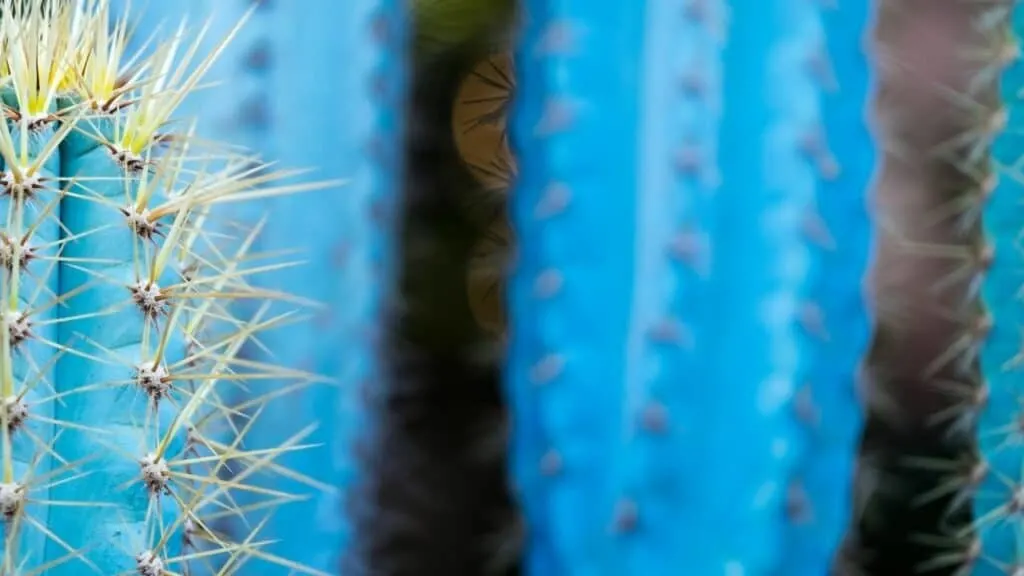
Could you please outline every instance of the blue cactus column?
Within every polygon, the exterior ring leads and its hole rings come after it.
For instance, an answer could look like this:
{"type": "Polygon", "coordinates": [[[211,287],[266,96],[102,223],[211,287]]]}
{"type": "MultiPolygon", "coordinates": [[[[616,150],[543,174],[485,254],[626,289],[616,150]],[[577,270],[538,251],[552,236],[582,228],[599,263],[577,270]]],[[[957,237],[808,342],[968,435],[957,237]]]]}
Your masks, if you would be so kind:
{"type": "Polygon", "coordinates": [[[713,364],[699,400],[701,418],[695,427],[701,437],[696,457],[700,472],[696,519],[711,536],[693,573],[722,574],[769,574],[783,566],[788,520],[785,509],[795,469],[805,450],[805,439],[793,408],[797,389],[807,374],[816,345],[802,333],[798,318],[809,293],[815,266],[804,225],[815,198],[818,176],[807,145],[820,131],[820,82],[809,65],[821,46],[819,3],[813,0],[734,0],[731,4],[728,38],[724,54],[723,117],[719,158],[723,181],[716,200],[717,221],[712,235],[714,296],[709,307],[708,329],[713,331],[713,364]]]}
{"type": "Polygon", "coordinates": [[[820,175],[815,214],[808,221],[807,234],[814,244],[817,266],[810,302],[804,309],[803,324],[816,353],[806,380],[797,395],[796,411],[807,430],[808,448],[787,498],[790,519],[786,558],[778,574],[814,576],[827,573],[850,522],[853,480],[862,423],[862,406],[857,395],[861,364],[872,329],[865,298],[866,271],[873,244],[868,198],[878,156],[868,120],[872,90],[872,67],[868,49],[873,29],[873,0],[843,0],[822,11],[824,40],[806,63],[811,76],[824,88],[821,127],[805,139],[805,149],[820,175]]]}
{"type": "MultiPolygon", "coordinates": [[[[1,325],[8,333],[0,338],[4,345],[0,350],[0,391],[4,404],[1,456],[3,485],[7,487],[38,478],[47,478],[53,469],[61,464],[52,457],[52,446],[56,429],[53,418],[56,409],[54,363],[58,352],[52,344],[57,332],[58,291],[56,258],[59,250],[60,226],[52,217],[58,202],[57,190],[45,187],[27,200],[18,193],[13,178],[5,175],[0,196],[0,211],[7,223],[0,235],[2,255],[1,325]],[[18,340],[19,325],[30,329],[18,340]],[[32,420],[23,415],[29,413],[36,415],[32,420]]],[[[4,133],[9,142],[15,143],[15,158],[3,160],[5,171],[56,180],[60,163],[59,153],[52,153],[37,171],[27,167],[42,154],[47,139],[54,137],[53,127],[30,133],[31,137],[21,141],[20,134],[27,130],[28,122],[9,120],[4,133]]],[[[3,526],[4,544],[0,545],[0,559],[6,558],[33,566],[43,563],[47,541],[46,532],[27,520],[18,526],[9,521],[3,526]]],[[[28,516],[44,523],[49,511],[47,505],[28,501],[28,516]]],[[[17,110],[26,110],[29,106],[9,91],[4,94],[6,104],[17,110]]],[[[45,484],[31,489],[33,498],[45,502],[51,489],[45,484]]],[[[8,564],[0,560],[0,572],[8,564]]]]}
{"type": "MultiPolygon", "coordinates": [[[[274,215],[262,237],[264,250],[298,250],[306,265],[266,278],[265,286],[325,303],[312,322],[271,332],[262,342],[280,363],[336,379],[331,386],[312,386],[275,407],[268,406],[250,440],[250,446],[274,446],[314,421],[321,425],[306,441],[324,446],[283,457],[281,462],[299,473],[338,488],[338,492],[321,491],[286,479],[274,480],[272,489],[312,495],[309,500],[281,508],[264,531],[266,537],[281,540],[267,551],[328,573],[336,571],[355,540],[347,514],[356,503],[344,497],[360,480],[357,445],[372,434],[364,397],[382,377],[377,348],[382,308],[391,290],[392,219],[401,182],[406,70],[404,59],[407,11],[405,0],[317,0],[300,2],[277,2],[261,8],[274,23],[275,32],[269,39],[268,50],[278,64],[268,71],[270,140],[261,146],[288,168],[319,167],[309,178],[346,180],[346,184],[298,197],[268,200],[264,207],[274,215]]],[[[286,568],[260,565],[261,575],[289,574],[286,568]]],[[[345,573],[356,571],[355,564],[346,564],[345,573]]],[[[254,394],[270,390],[253,385],[254,394]]]]}
{"type": "MultiPolygon", "coordinates": [[[[995,188],[986,195],[985,182],[978,183],[982,193],[972,190],[980,202],[985,202],[982,217],[985,235],[978,244],[975,269],[986,272],[982,284],[982,296],[986,309],[978,310],[969,329],[976,336],[987,337],[981,350],[981,371],[983,378],[978,398],[988,398],[981,406],[977,426],[979,464],[964,477],[964,488],[977,488],[974,503],[976,545],[968,552],[974,564],[971,574],[977,576],[995,576],[1019,571],[1024,564],[1021,546],[1024,536],[1020,519],[1024,489],[1024,454],[1019,439],[1021,416],[1021,327],[1024,323],[1024,306],[1020,291],[1024,275],[1020,238],[1021,228],[1024,223],[1024,193],[1020,173],[1020,159],[1024,144],[1024,99],[1024,63],[1020,58],[1019,42],[1024,30],[1024,6],[1014,2],[990,8],[988,15],[997,25],[989,29],[998,59],[991,62],[992,67],[1003,67],[1000,90],[1001,106],[991,111],[980,131],[984,137],[1000,130],[992,149],[997,177],[995,188]]],[[[965,412],[975,407],[964,406],[965,412]]]]}
{"type": "Polygon", "coordinates": [[[720,179],[716,163],[720,97],[720,62],[724,17],[720,2],[691,3],[671,0],[608,4],[583,1],[553,2],[539,0],[525,3],[526,24],[516,61],[519,74],[512,133],[521,170],[511,210],[518,241],[517,267],[510,288],[512,335],[507,387],[514,416],[512,457],[516,486],[528,523],[527,573],[537,575],[714,573],[703,548],[711,532],[702,528],[695,452],[701,433],[695,426],[708,385],[707,344],[710,256],[707,236],[713,222],[713,193],[720,179]]]}
{"type": "MultiPolygon", "coordinates": [[[[244,17],[246,21],[207,72],[204,84],[211,86],[189,94],[173,114],[177,129],[188,128],[193,121],[196,135],[214,146],[209,155],[251,154],[263,159],[273,150],[273,127],[269,121],[271,92],[268,87],[272,57],[270,53],[268,3],[260,0],[184,0],[177,2],[126,0],[105,0],[109,3],[111,26],[128,27],[127,54],[133,57],[149,56],[170,40],[183,23],[190,32],[207,26],[207,33],[201,38],[199,53],[209,53],[244,17]]],[[[205,226],[236,237],[239,229],[251,230],[266,210],[262,202],[241,202],[212,207],[205,226]]],[[[227,514],[211,524],[214,529],[236,536],[248,533],[237,514],[227,514]]],[[[230,308],[237,318],[250,318],[258,304],[244,298],[231,304],[230,308]]],[[[255,400],[239,388],[225,393],[228,406],[255,400]]],[[[243,358],[258,359],[260,353],[248,342],[238,354],[243,358]]],[[[262,241],[257,236],[250,253],[260,253],[262,241]]],[[[239,494],[235,499],[246,500],[246,494],[239,494]]],[[[261,420],[253,426],[257,429],[263,425],[261,420]]],[[[196,565],[191,570],[201,570],[196,565]]]]}
{"type": "Polygon", "coordinates": [[[630,528],[632,514],[627,504],[616,518],[616,504],[622,495],[614,493],[612,476],[624,437],[623,409],[627,392],[627,350],[633,282],[638,176],[638,97],[643,27],[642,3],[534,0],[523,3],[524,27],[516,59],[519,78],[510,132],[520,165],[519,182],[512,199],[511,216],[518,243],[514,274],[509,284],[511,336],[507,385],[513,415],[512,466],[516,490],[528,524],[527,573],[540,576],[613,573],[621,566],[609,564],[618,556],[612,525],[630,528]]]}
{"type": "MultiPolygon", "coordinates": [[[[127,53],[133,56],[139,54],[150,55],[171,37],[183,21],[192,32],[207,25],[209,31],[201,38],[200,54],[208,53],[255,6],[244,25],[210,68],[203,84],[211,86],[190,94],[175,111],[174,118],[180,123],[196,121],[196,135],[213,143],[231,146],[234,153],[246,150],[265,158],[273,137],[269,123],[269,98],[273,97],[268,87],[268,73],[272,60],[269,37],[271,27],[269,3],[261,0],[184,0],[173,2],[153,0],[103,0],[109,3],[112,26],[124,19],[129,31],[127,53]]],[[[253,222],[259,218],[260,203],[231,203],[217,208],[217,221],[225,223],[253,222]]]]}
{"type": "Polygon", "coordinates": [[[825,574],[845,526],[860,415],[853,384],[869,328],[861,290],[870,243],[865,201],[874,152],[864,119],[868,76],[859,38],[868,24],[866,3],[841,16],[834,57],[849,89],[822,110],[824,37],[819,3],[808,0],[734,0],[727,25],[723,3],[657,1],[616,6],[538,0],[527,4],[514,135],[522,172],[512,208],[520,250],[510,297],[513,335],[508,382],[515,417],[512,456],[519,495],[529,523],[528,565],[531,574],[825,574]],[[819,215],[849,242],[832,254],[813,248],[807,225],[820,193],[819,215]],[[821,533],[806,529],[793,504],[798,493],[819,509],[821,533]],[[813,302],[835,330],[849,330],[835,341],[818,340],[808,302],[813,302]],[[825,134],[843,140],[834,147],[848,171],[837,177],[826,146],[825,134]],[[802,420],[804,400],[831,420],[826,427],[802,420]],[[809,398],[797,393],[806,378],[814,382],[809,398]]]}

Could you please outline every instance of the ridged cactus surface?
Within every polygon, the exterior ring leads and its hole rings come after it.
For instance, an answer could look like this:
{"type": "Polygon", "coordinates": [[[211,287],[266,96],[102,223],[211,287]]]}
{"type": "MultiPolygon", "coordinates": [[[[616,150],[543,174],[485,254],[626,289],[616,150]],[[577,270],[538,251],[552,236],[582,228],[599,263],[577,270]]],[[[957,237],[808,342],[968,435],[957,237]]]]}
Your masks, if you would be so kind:
{"type": "Polygon", "coordinates": [[[294,311],[270,312],[272,302],[289,300],[283,293],[254,288],[248,277],[283,266],[266,264],[251,248],[259,226],[229,235],[208,223],[213,207],[316,188],[323,184],[283,183],[293,172],[274,172],[250,156],[194,137],[194,122],[172,120],[177,106],[194,91],[241,21],[206,53],[197,51],[209,29],[177,27],[141,61],[126,52],[125,19],[112,18],[106,0],[26,4],[9,0],[0,4],[4,122],[0,124],[4,208],[0,348],[0,390],[3,394],[0,499],[3,515],[2,575],[79,574],[234,574],[255,558],[293,573],[326,574],[265,552],[262,517],[233,538],[212,528],[219,519],[262,511],[271,513],[296,497],[279,490],[259,489],[253,482],[259,476],[297,477],[274,461],[281,454],[301,448],[309,427],[263,451],[246,448],[247,436],[271,397],[258,396],[236,405],[227,399],[246,382],[276,377],[290,382],[278,395],[308,387],[317,379],[300,370],[241,358],[238,350],[268,329],[294,320],[294,311]],[[240,299],[257,302],[251,318],[235,317],[230,309],[240,299]],[[237,503],[241,495],[249,495],[245,510],[237,503]]]}
{"type": "Polygon", "coordinates": [[[512,126],[520,173],[512,210],[518,246],[510,297],[512,338],[508,384],[514,416],[512,455],[517,486],[529,527],[528,565],[531,574],[669,574],[682,569],[696,574],[826,574],[849,522],[852,477],[861,418],[854,381],[870,328],[861,290],[871,244],[866,202],[875,150],[866,126],[868,65],[860,38],[869,26],[867,1],[845,9],[842,27],[833,19],[826,28],[819,3],[808,0],[709,2],[652,1],[624,5],[538,1],[524,3],[525,29],[516,59],[519,76],[512,126]],[[829,82],[826,39],[849,91],[824,101],[829,82]],[[844,239],[840,249],[828,250],[808,229],[813,219],[844,239]],[[850,161],[841,179],[830,153],[850,161]],[[833,341],[811,328],[841,331],[833,341]]]}
{"type": "MultiPolygon", "coordinates": [[[[253,442],[260,447],[272,448],[309,421],[321,423],[309,439],[325,447],[321,451],[289,454],[283,460],[290,468],[334,490],[317,492],[312,499],[280,511],[267,528],[268,536],[281,542],[271,548],[323,571],[357,575],[364,568],[356,550],[353,518],[367,514],[363,497],[353,495],[367,480],[361,472],[364,457],[372,457],[374,397],[382,392],[385,376],[379,354],[385,311],[393,286],[393,246],[396,232],[393,222],[402,175],[408,9],[406,0],[313,0],[297,5],[286,1],[265,7],[277,31],[269,38],[268,50],[277,63],[265,78],[273,95],[267,101],[272,139],[262,146],[287,165],[321,167],[316,176],[345,179],[345,184],[315,194],[316,204],[299,203],[285,197],[270,200],[265,208],[275,215],[262,236],[263,249],[276,252],[297,248],[313,265],[261,278],[261,285],[299,295],[323,303],[309,324],[296,324],[267,335],[261,354],[333,378],[332,386],[313,389],[267,410],[266,423],[254,431],[253,442]]],[[[272,489],[303,490],[301,479],[267,484],[272,489]]],[[[282,384],[271,381],[269,390],[282,384]]]]}
{"type": "Polygon", "coordinates": [[[735,568],[751,574],[769,573],[781,566],[788,523],[786,505],[797,464],[804,455],[806,443],[794,409],[795,396],[810,366],[815,348],[798,323],[800,311],[810,292],[815,263],[803,224],[813,206],[817,184],[816,166],[805,152],[805,141],[821,127],[821,84],[809,70],[808,62],[821,47],[819,3],[806,0],[736,1],[732,2],[724,60],[722,133],[720,139],[720,168],[723,180],[715,206],[717,218],[712,236],[714,297],[712,303],[713,357],[700,418],[695,428],[701,435],[698,462],[704,462],[697,517],[720,527],[714,546],[708,546],[699,570],[722,573],[735,568]]]}
{"type": "Polygon", "coordinates": [[[520,164],[519,180],[510,214],[518,240],[515,270],[508,289],[512,320],[508,385],[513,418],[512,471],[528,525],[528,574],[603,574],[626,569],[619,542],[633,527],[632,495],[619,492],[620,458],[626,457],[634,421],[622,408],[627,400],[627,350],[633,282],[638,153],[637,144],[639,60],[643,30],[642,11],[633,3],[598,3],[580,0],[555,3],[537,0],[524,3],[524,24],[517,60],[519,94],[514,105],[511,136],[520,164]]]}
{"type": "Polygon", "coordinates": [[[1024,454],[1018,438],[1021,419],[1021,327],[1024,322],[1024,303],[1021,298],[1022,272],[1021,229],[1024,224],[1020,162],[1024,147],[1021,129],[1024,125],[1024,64],[1021,60],[1019,42],[1024,30],[1024,7],[1017,1],[988,9],[981,24],[989,24],[986,31],[992,56],[988,72],[1001,75],[998,106],[992,108],[976,136],[984,145],[997,133],[991,147],[996,179],[979,182],[981,195],[974,194],[982,219],[984,235],[978,237],[970,266],[982,274],[981,290],[984,308],[971,309],[969,332],[972,347],[983,339],[980,358],[982,378],[976,397],[983,401],[962,406],[965,413],[980,408],[977,418],[978,461],[960,478],[960,490],[974,493],[974,539],[966,551],[972,576],[995,576],[1019,571],[1024,564],[1021,546],[1024,530],[1020,517],[1024,463],[1024,454]],[[995,184],[993,188],[984,189],[989,182],[995,184]]]}
{"type": "Polygon", "coordinates": [[[871,0],[842,0],[820,10],[822,36],[804,57],[805,73],[822,88],[820,120],[803,134],[802,147],[818,175],[814,207],[806,216],[804,234],[810,241],[816,266],[810,292],[800,314],[804,332],[814,348],[806,377],[798,383],[794,409],[804,428],[807,445],[787,498],[788,513],[792,516],[781,574],[814,575],[825,573],[851,524],[854,474],[863,420],[863,406],[860,396],[863,360],[872,330],[867,298],[867,273],[875,242],[870,203],[878,154],[869,119],[873,103],[873,65],[870,46],[875,6],[871,0]]]}

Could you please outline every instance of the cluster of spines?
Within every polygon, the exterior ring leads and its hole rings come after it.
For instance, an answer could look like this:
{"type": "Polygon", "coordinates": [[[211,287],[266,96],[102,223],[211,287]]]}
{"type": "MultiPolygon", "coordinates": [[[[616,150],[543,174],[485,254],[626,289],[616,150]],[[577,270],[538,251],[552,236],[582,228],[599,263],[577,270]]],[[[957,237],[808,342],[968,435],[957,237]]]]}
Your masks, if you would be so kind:
{"type": "Polygon", "coordinates": [[[786,497],[790,524],[781,574],[822,574],[831,564],[850,525],[854,474],[863,416],[859,393],[860,368],[872,329],[866,296],[867,269],[873,242],[868,198],[876,161],[876,148],[870,128],[871,65],[868,48],[873,21],[871,0],[844,0],[821,10],[821,34],[804,57],[805,73],[821,87],[821,121],[802,136],[802,149],[817,172],[815,204],[804,229],[812,249],[816,264],[808,300],[800,316],[806,337],[812,342],[813,356],[794,398],[794,410],[806,433],[806,448],[786,497]]]}
{"type": "MultiPolygon", "coordinates": [[[[318,265],[271,281],[305,297],[337,303],[318,311],[309,328],[297,325],[267,335],[265,341],[277,357],[335,377],[336,385],[308,391],[299,403],[268,408],[265,415],[273,425],[256,430],[255,445],[274,447],[300,418],[324,422],[311,438],[330,446],[326,454],[305,453],[284,456],[290,466],[337,489],[281,511],[266,530],[281,542],[271,550],[324,571],[358,575],[366,570],[367,541],[374,537],[373,496],[365,471],[376,466],[378,426],[372,415],[381,408],[375,405],[388,380],[380,354],[394,279],[393,243],[398,235],[394,225],[404,168],[403,155],[407,85],[408,0],[310,0],[301,6],[283,5],[267,7],[276,32],[268,38],[270,54],[282,63],[266,79],[273,95],[269,100],[272,142],[285,144],[273,155],[285,162],[317,165],[349,179],[343,190],[336,188],[318,196],[316,211],[282,197],[269,206],[277,218],[267,226],[262,245],[275,252],[297,246],[318,265]],[[344,55],[345,65],[339,68],[337,59],[323,54],[344,55]]],[[[274,480],[275,487],[291,485],[274,480]]]]}
{"type": "MultiPolygon", "coordinates": [[[[516,165],[508,146],[508,110],[515,87],[515,71],[511,52],[501,52],[491,55],[477,64],[463,82],[455,102],[452,117],[452,131],[459,154],[480,187],[480,191],[467,197],[465,206],[474,220],[479,219],[482,226],[504,225],[507,195],[516,176],[516,165]],[[481,131],[497,133],[494,139],[478,136],[481,131]],[[487,90],[482,95],[480,86],[486,86],[487,90]]],[[[500,238],[486,238],[483,242],[492,241],[502,248],[507,240],[500,238]]]]}
{"type": "Polygon", "coordinates": [[[960,468],[958,491],[973,496],[973,523],[954,537],[955,541],[966,542],[960,555],[965,562],[961,572],[975,576],[1017,574],[1024,569],[1024,522],[1020,521],[1024,505],[1024,452],[1020,444],[1022,384],[1021,359],[1021,328],[1024,323],[1024,301],[1020,292],[1024,273],[1024,248],[1019,241],[1024,214],[1021,158],[1024,122],[1024,69],[1019,42],[1024,30],[1024,5],[1014,0],[987,8],[977,23],[987,41],[984,53],[989,63],[979,74],[979,81],[998,85],[997,98],[984,110],[972,142],[982,153],[991,150],[991,161],[980,155],[982,169],[970,164],[978,175],[976,190],[967,191],[964,231],[969,241],[966,266],[972,277],[965,332],[970,338],[969,353],[980,361],[980,379],[970,379],[971,389],[960,409],[963,419],[976,425],[976,452],[960,468]]]}
{"type": "MultiPolygon", "coordinates": [[[[960,132],[924,152],[956,173],[954,196],[923,217],[925,226],[944,226],[948,239],[943,245],[904,238],[905,247],[918,255],[942,261],[942,276],[928,288],[940,301],[939,316],[953,327],[943,351],[926,365],[920,376],[950,401],[930,417],[930,425],[955,458],[943,459],[913,455],[904,458],[908,467],[933,474],[935,486],[914,499],[919,504],[945,503],[944,515],[931,533],[911,536],[934,549],[930,557],[919,566],[921,572],[949,571],[957,576],[1017,574],[1024,566],[1020,553],[1021,531],[1020,508],[1022,456],[1019,448],[1020,418],[1019,372],[1021,310],[1019,226],[1024,216],[1020,206],[1020,103],[1024,74],[1020,58],[1019,34],[1024,27],[1024,13],[1016,0],[980,4],[970,24],[972,45],[964,51],[960,64],[970,72],[965,88],[939,87],[947,103],[970,118],[960,132]]],[[[894,150],[904,156],[912,151],[906,145],[894,150]]]]}
{"type": "Polygon", "coordinates": [[[251,478],[262,473],[295,476],[273,462],[280,454],[297,449],[308,429],[267,451],[246,450],[244,443],[268,399],[254,398],[242,405],[227,405],[223,393],[248,381],[272,377],[291,381],[293,391],[316,380],[305,373],[238,358],[238,349],[267,329],[291,321],[293,313],[268,314],[269,302],[284,296],[250,286],[247,277],[282,266],[264,263],[250,250],[254,234],[234,239],[211,233],[207,221],[212,206],[307,189],[317,185],[274,185],[291,173],[272,173],[249,157],[203,148],[190,127],[172,124],[172,112],[192,90],[234,31],[208,57],[199,57],[184,28],[142,61],[125,57],[125,19],[110,29],[107,0],[22,4],[16,0],[3,1],[0,38],[3,44],[3,97],[6,122],[0,123],[0,155],[3,159],[4,244],[2,348],[2,447],[3,559],[0,573],[10,575],[110,573],[167,574],[232,574],[253,557],[306,573],[319,573],[265,553],[260,523],[237,541],[228,541],[209,527],[217,517],[273,508],[298,497],[253,486],[251,478]],[[235,319],[228,306],[241,298],[264,303],[251,319],[235,319]],[[260,493],[264,498],[243,508],[235,502],[238,493],[260,493]],[[233,468],[231,481],[220,479],[225,468],[233,468]]]}

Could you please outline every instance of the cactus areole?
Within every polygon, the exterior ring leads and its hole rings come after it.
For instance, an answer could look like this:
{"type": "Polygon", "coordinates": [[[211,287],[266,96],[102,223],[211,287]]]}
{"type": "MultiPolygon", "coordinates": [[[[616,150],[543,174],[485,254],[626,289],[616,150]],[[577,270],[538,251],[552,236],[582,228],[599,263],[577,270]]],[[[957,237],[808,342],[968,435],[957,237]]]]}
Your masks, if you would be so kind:
{"type": "Polygon", "coordinates": [[[268,398],[248,398],[245,406],[230,406],[225,392],[251,379],[280,378],[297,390],[317,380],[299,371],[239,360],[242,344],[286,319],[292,311],[278,311],[282,296],[252,287],[247,277],[272,267],[251,250],[258,228],[233,236],[206,225],[216,205],[326,187],[322,184],[284,183],[292,172],[274,172],[251,156],[192,137],[195,123],[174,114],[239,28],[235,28],[208,54],[197,53],[205,27],[172,29],[141,58],[127,53],[127,14],[112,23],[107,0],[23,4],[17,0],[0,0],[0,92],[5,120],[0,121],[0,387],[0,528],[0,573],[5,576],[107,574],[230,574],[257,561],[294,573],[320,574],[260,550],[260,522],[249,523],[245,534],[222,534],[210,527],[219,518],[242,514],[238,494],[248,493],[246,514],[258,508],[272,511],[295,496],[255,487],[255,477],[286,473],[275,461],[277,455],[299,448],[300,436],[268,450],[246,450],[245,438],[268,398]],[[232,316],[233,301],[255,300],[257,313],[244,319],[232,316]]]}

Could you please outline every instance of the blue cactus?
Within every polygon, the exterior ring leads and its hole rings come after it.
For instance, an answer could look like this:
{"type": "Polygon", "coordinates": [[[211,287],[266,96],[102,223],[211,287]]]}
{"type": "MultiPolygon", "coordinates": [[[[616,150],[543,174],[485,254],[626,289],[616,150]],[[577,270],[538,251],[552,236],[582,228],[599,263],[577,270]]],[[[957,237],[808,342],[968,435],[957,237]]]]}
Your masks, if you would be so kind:
{"type": "Polygon", "coordinates": [[[807,62],[820,46],[819,6],[803,0],[739,1],[732,3],[732,17],[724,59],[724,113],[720,143],[723,184],[716,203],[717,219],[713,235],[714,335],[714,363],[708,382],[719,383],[703,400],[703,416],[698,427],[705,436],[698,457],[705,470],[699,518],[731,527],[706,552],[702,569],[719,572],[733,565],[749,573],[766,573],[784,562],[782,551],[787,520],[783,513],[793,472],[806,447],[792,407],[796,389],[813,359],[814,347],[801,335],[797,319],[809,292],[813,261],[803,224],[813,204],[817,186],[816,166],[807,158],[804,142],[820,125],[820,82],[809,73],[807,62]],[[739,452],[743,458],[726,457],[739,452]]]}
{"type": "Polygon", "coordinates": [[[288,378],[303,387],[316,380],[305,372],[242,359],[238,351],[261,332],[289,321],[293,313],[269,311],[283,295],[254,288],[248,277],[280,265],[263,265],[251,250],[258,226],[232,238],[209,220],[220,205],[325,187],[327,183],[281,183],[295,172],[274,172],[248,155],[210,145],[196,136],[195,124],[171,119],[240,27],[239,22],[205,53],[197,49],[210,27],[193,32],[180,26],[139,61],[131,62],[123,22],[113,25],[107,0],[22,4],[20,0],[0,2],[4,120],[0,125],[3,206],[0,377],[5,409],[0,412],[2,475],[0,498],[4,544],[0,573],[14,575],[102,573],[230,573],[254,558],[307,574],[327,573],[262,551],[261,521],[236,538],[216,532],[216,521],[260,508],[274,510],[295,496],[254,486],[253,475],[298,477],[273,461],[283,453],[300,449],[305,429],[260,452],[243,446],[270,397],[254,397],[240,404],[229,398],[247,379],[288,378]],[[240,299],[258,302],[249,319],[231,314],[240,299]],[[241,508],[238,496],[261,494],[241,508]]]}
{"type": "MultiPolygon", "coordinates": [[[[206,135],[247,145],[262,155],[295,166],[322,166],[321,176],[350,178],[348,187],[317,196],[315,204],[299,204],[290,199],[270,199],[256,208],[275,214],[253,245],[264,251],[296,250],[318,265],[301,269],[287,268],[259,280],[265,288],[292,292],[328,304],[310,325],[294,325],[263,336],[259,345],[243,351],[256,359],[303,367],[338,379],[338,387],[306,391],[301,397],[266,408],[246,440],[252,448],[276,447],[290,435],[314,420],[321,425],[308,440],[324,445],[314,453],[285,456],[281,461],[301,476],[290,482],[272,478],[264,484],[267,489],[315,492],[313,499],[277,513],[263,532],[282,541],[267,549],[320,570],[335,569],[353,537],[346,508],[333,486],[352,487],[357,479],[353,449],[358,438],[369,437],[361,389],[377,373],[373,342],[365,339],[378,323],[379,304],[385,296],[390,232],[379,211],[389,205],[399,174],[395,170],[402,125],[404,7],[401,2],[325,2],[309,5],[239,2],[237,7],[198,1],[188,5],[194,18],[216,16],[215,22],[230,21],[232,11],[254,3],[256,26],[247,26],[208,75],[216,80],[230,79],[230,95],[212,89],[193,94],[181,116],[199,115],[206,135]],[[269,36],[259,22],[272,20],[275,33],[269,36]],[[360,354],[337,353],[347,348],[363,350],[360,354]],[[348,305],[334,304],[341,297],[348,305]]],[[[218,223],[256,222],[259,212],[234,210],[218,214],[218,223]]],[[[136,27],[139,40],[153,33],[159,20],[155,11],[136,27]]],[[[253,383],[249,395],[259,397],[288,382],[253,383]]]]}
{"type": "Polygon", "coordinates": [[[860,288],[871,243],[864,202],[873,163],[873,146],[864,121],[867,67],[858,42],[848,43],[868,25],[866,7],[844,16],[858,22],[835,37],[843,77],[852,74],[850,92],[822,114],[823,79],[812,66],[824,43],[820,7],[806,0],[733,1],[728,31],[722,3],[656,1],[614,8],[590,3],[526,3],[526,27],[517,61],[520,75],[514,134],[521,170],[512,210],[520,249],[510,299],[513,317],[508,390],[516,419],[512,450],[517,488],[530,526],[529,573],[669,573],[680,568],[697,573],[824,573],[846,526],[860,415],[852,384],[869,329],[860,288]],[[821,216],[847,233],[841,252],[819,257],[806,233],[806,220],[818,197],[821,216]],[[842,179],[820,186],[824,127],[849,132],[835,149],[851,162],[842,179]],[[813,388],[815,405],[833,418],[828,427],[806,428],[798,417],[799,386],[807,375],[824,379],[813,388]],[[808,532],[788,516],[795,481],[821,512],[824,534],[808,532]],[[814,299],[840,337],[822,344],[803,332],[804,302],[814,299]],[[837,487],[828,484],[831,473],[846,474],[837,487]]]}
{"type": "MultiPolygon", "coordinates": [[[[627,369],[626,362],[633,280],[638,153],[635,147],[639,104],[636,93],[643,28],[642,11],[633,3],[566,2],[557,7],[548,2],[536,1],[523,4],[525,24],[517,55],[518,89],[510,131],[521,168],[510,216],[518,237],[516,269],[509,285],[513,336],[509,353],[508,392],[513,413],[512,466],[516,487],[528,524],[527,572],[531,574],[584,574],[619,569],[613,535],[607,530],[616,521],[615,504],[627,494],[616,494],[612,474],[622,451],[627,369]]],[[[619,522],[628,523],[629,510],[623,508],[619,522]]]]}
{"type": "MultiPolygon", "coordinates": [[[[275,215],[261,239],[264,250],[273,251],[295,247],[315,265],[270,276],[262,284],[325,303],[310,325],[298,325],[268,334],[262,342],[279,361],[335,378],[336,384],[306,392],[295,401],[268,408],[264,424],[253,431],[253,446],[277,446],[286,435],[314,420],[321,424],[309,440],[325,445],[322,451],[290,455],[281,460],[291,468],[337,490],[318,492],[313,499],[281,510],[267,528],[267,534],[283,541],[269,549],[327,572],[348,561],[346,571],[357,570],[360,559],[352,551],[355,535],[350,521],[359,502],[344,497],[364,480],[359,472],[358,444],[371,441],[373,426],[366,403],[368,386],[382,378],[377,349],[383,306],[391,289],[393,228],[390,223],[400,186],[405,82],[406,8],[404,0],[315,1],[301,4],[278,3],[268,8],[277,33],[268,38],[272,57],[281,64],[266,72],[273,99],[268,100],[272,138],[261,147],[284,164],[323,167],[322,176],[345,178],[346,186],[317,194],[315,203],[298,203],[287,198],[273,199],[263,207],[275,215]]],[[[292,484],[275,479],[271,487],[285,490],[292,484]]]]}
{"type": "Polygon", "coordinates": [[[853,478],[863,416],[857,385],[872,326],[865,297],[866,271],[873,244],[868,200],[877,157],[876,147],[868,120],[873,72],[866,47],[873,25],[871,0],[846,0],[822,11],[824,42],[807,55],[810,74],[825,88],[821,106],[821,130],[807,133],[805,145],[821,176],[816,199],[816,212],[805,230],[813,242],[817,268],[808,306],[804,310],[803,325],[815,348],[806,382],[796,397],[796,412],[808,431],[807,448],[789,498],[791,519],[785,559],[779,574],[825,574],[850,524],[853,478]]]}
{"type": "Polygon", "coordinates": [[[985,400],[962,407],[967,412],[980,408],[977,419],[978,462],[964,472],[962,489],[975,490],[974,507],[976,542],[966,548],[972,575],[985,576],[1010,573],[1022,567],[1020,510],[1021,472],[1024,467],[1024,455],[1014,437],[1018,433],[1020,417],[1020,327],[1024,319],[1024,310],[1020,298],[1021,273],[1020,230],[1024,217],[1021,202],[1022,188],[1019,175],[1019,160],[1024,144],[1020,129],[1024,113],[1021,91],[1024,86],[1024,63],[1020,58],[1019,40],[1024,28],[1024,8],[1017,2],[988,9],[984,15],[995,50],[987,71],[1002,70],[999,94],[1001,107],[992,110],[978,136],[983,139],[997,133],[992,148],[994,168],[999,171],[996,180],[983,179],[979,184],[978,202],[987,202],[981,212],[984,234],[972,251],[972,269],[984,272],[981,291],[985,307],[972,315],[968,335],[985,339],[980,356],[982,380],[977,398],[985,400]],[[989,182],[995,183],[994,189],[984,189],[989,182]]]}

